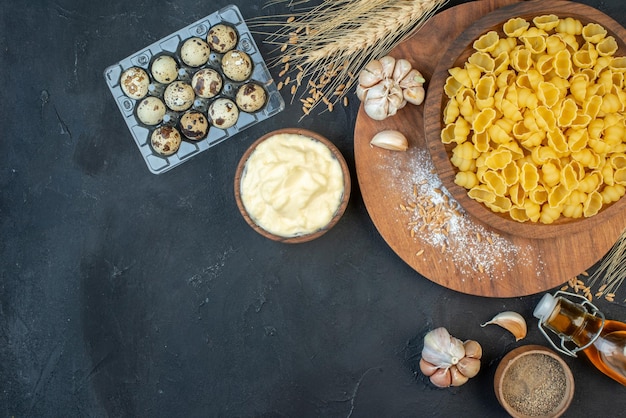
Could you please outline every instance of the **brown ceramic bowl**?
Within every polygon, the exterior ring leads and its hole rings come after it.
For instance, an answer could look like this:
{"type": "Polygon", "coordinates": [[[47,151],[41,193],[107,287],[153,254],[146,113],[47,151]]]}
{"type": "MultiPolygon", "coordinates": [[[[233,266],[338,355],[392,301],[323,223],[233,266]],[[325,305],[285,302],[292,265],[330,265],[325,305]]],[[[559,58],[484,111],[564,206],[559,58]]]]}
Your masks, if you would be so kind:
{"type": "Polygon", "coordinates": [[[454,182],[458,169],[450,161],[454,144],[443,144],[440,138],[441,131],[445,128],[442,115],[448,99],[444,92],[444,85],[449,74],[448,69],[455,67],[462,67],[473,50],[473,42],[488,31],[496,31],[503,37],[502,25],[511,18],[520,17],[530,22],[537,16],[553,14],[561,18],[571,17],[580,20],[584,25],[593,22],[600,24],[616,39],[618,49],[614,56],[624,56],[626,52],[626,29],[613,19],[593,7],[574,2],[557,0],[542,0],[521,2],[495,10],[472,24],[454,41],[439,61],[429,83],[424,112],[425,136],[432,159],[442,183],[467,212],[479,221],[492,228],[516,236],[535,239],[560,237],[590,229],[610,221],[616,213],[626,210],[626,198],[623,197],[616,202],[603,206],[599,213],[590,217],[570,218],[562,216],[550,224],[530,221],[520,222],[510,217],[508,213],[497,213],[468,196],[468,191],[454,182]]]}
{"type": "Polygon", "coordinates": [[[341,218],[348,204],[351,191],[351,182],[349,170],[344,158],[341,153],[333,143],[326,138],[319,134],[308,130],[297,128],[284,128],[268,133],[257,140],[249,147],[243,155],[238,165],[235,176],[234,183],[234,190],[236,202],[240,212],[246,221],[256,232],[269,239],[285,243],[301,243],[313,240],[323,235],[335,225],[341,218]],[[247,211],[241,197],[241,185],[242,179],[245,173],[247,162],[252,153],[256,150],[257,146],[266,140],[278,134],[290,134],[301,135],[319,142],[326,146],[331,152],[335,159],[339,162],[343,176],[343,193],[339,204],[331,220],[324,226],[310,233],[288,236],[283,236],[272,233],[259,226],[247,211]]]}
{"type": "Polygon", "coordinates": [[[574,394],[574,380],[570,369],[563,359],[555,352],[545,347],[538,345],[525,345],[512,350],[501,360],[495,372],[494,383],[495,394],[502,407],[514,418],[540,417],[547,418],[555,418],[560,416],[568,409],[574,394]]]}

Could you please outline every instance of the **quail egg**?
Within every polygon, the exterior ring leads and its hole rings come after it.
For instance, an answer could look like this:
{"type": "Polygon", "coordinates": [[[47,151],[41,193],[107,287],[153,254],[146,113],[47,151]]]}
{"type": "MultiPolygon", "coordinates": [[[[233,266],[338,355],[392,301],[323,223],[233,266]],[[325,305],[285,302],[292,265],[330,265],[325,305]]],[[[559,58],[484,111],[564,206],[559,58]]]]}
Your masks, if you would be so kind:
{"type": "Polygon", "coordinates": [[[249,112],[254,112],[260,110],[264,105],[267,99],[267,95],[265,89],[258,84],[253,82],[249,82],[240,86],[236,95],[236,104],[242,111],[249,112]]]}
{"type": "Polygon", "coordinates": [[[154,79],[156,81],[163,84],[168,84],[176,79],[178,75],[178,64],[175,59],[171,56],[167,55],[161,55],[154,60],[151,66],[151,72],[154,79]]]}
{"type": "Polygon", "coordinates": [[[138,105],[136,111],[137,117],[143,124],[152,126],[159,124],[163,119],[166,112],[166,107],[162,100],[157,97],[149,96],[141,101],[138,105]]]}
{"type": "Polygon", "coordinates": [[[205,98],[211,98],[216,96],[221,91],[223,83],[221,75],[216,71],[210,68],[203,68],[196,72],[193,77],[191,83],[193,90],[198,97],[205,98]]]}
{"type": "Polygon", "coordinates": [[[245,52],[238,50],[231,50],[223,55],[221,63],[223,72],[224,72],[225,76],[234,81],[243,81],[250,77],[252,70],[252,62],[250,56],[245,52]]]}
{"type": "Polygon", "coordinates": [[[165,104],[173,111],[184,111],[188,109],[193,105],[195,98],[194,91],[190,84],[180,81],[175,81],[167,86],[164,93],[165,104]]]}
{"type": "Polygon", "coordinates": [[[210,48],[207,42],[198,37],[193,37],[186,40],[183,44],[180,51],[180,57],[184,63],[192,67],[198,67],[205,64],[208,60],[210,56],[210,48]]]}
{"type": "Polygon", "coordinates": [[[226,129],[232,126],[237,122],[239,115],[239,111],[235,103],[231,100],[227,98],[219,98],[211,103],[208,110],[208,114],[211,124],[220,129],[226,129]]]}
{"type": "Polygon", "coordinates": [[[172,155],[179,149],[181,142],[181,136],[178,130],[174,127],[165,125],[154,130],[151,136],[151,144],[153,148],[158,154],[166,156],[172,155]]]}
{"type": "Polygon", "coordinates": [[[120,86],[125,95],[133,99],[137,100],[141,99],[147,95],[150,82],[149,76],[144,69],[137,67],[131,67],[123,72],[120,79],[120,86]]]}
{"type": "Polygon", "coordinates": [[[219,53],[224,53],[232,49],[237,45],[238,39],[237,31],[231,26],[223,24],[219,24],[212,27],[207,34],[207,43],[210,45],[211,49],[219,53]]]}
{"type": "Polygon", "coordinates": [[[199,111],[191,110],[182,115],[180,122],[180,131],[185,137],[191,140],[199,140],[203,138],[207,135],[209,128],[209,124],[205,115],[199,111]]]}

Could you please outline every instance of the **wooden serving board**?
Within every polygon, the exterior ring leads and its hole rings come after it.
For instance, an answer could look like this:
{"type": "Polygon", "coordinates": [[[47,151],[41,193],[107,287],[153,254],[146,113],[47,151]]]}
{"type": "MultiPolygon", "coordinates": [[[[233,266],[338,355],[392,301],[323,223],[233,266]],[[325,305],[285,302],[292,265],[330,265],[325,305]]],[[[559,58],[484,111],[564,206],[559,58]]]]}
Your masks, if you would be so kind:
{"type": "MultiPolygon", "coordinates": [[[[481,224],[467,213],[453,216],[452,228],[447,236],[428,227],[417,227],[425,218],[417,221],[409,205],[425,195],[436,201],[438,183],[424,137],[423,106],[414,106],[409,104],[394,116],[382,121],[376,121],[368,117],[361,106],[356,120],[354,144],[357,177],[363,198],[369,214],[380,234],[396,254],[421,275],[447,288],[464,293],[489,297],[516,297],[538,293],[558,286],[589,268],[605,255],[626,226],[626,211],[616,213],[613,219],[590,230],[584,230],[562,237],[534,239],[502,233],[481,224]],[[409,150],[405,152],[394,152],[370,146],[369,142],[375,134],[386,129],[394,129],[404,133],[409,139],[409,150]]],[[[439,61],[453,41],[474,22],[494,10],[517,2],[513,0],[484,0],[462,4],[436,14],[413,36],[397,46],[390,54],[397,58],[407,58],[429,81],[439,61]]],[[[430,221],[431,227],[438,222],[430,221]]]]}

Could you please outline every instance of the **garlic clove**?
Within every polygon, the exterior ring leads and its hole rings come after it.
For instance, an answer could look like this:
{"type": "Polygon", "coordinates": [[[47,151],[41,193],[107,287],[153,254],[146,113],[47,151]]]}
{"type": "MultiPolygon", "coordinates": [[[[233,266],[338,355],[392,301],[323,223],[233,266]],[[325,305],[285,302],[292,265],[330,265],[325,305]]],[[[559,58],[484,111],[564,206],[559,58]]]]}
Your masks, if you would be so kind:
{"type": "Polygon", "coordinates": [[[425,88],[421,87],[417,87],[405,88],[403,91],[403,96],[406,101],[412,104],[416,105],[420,105],[424,101],[425,95],[425,88]]]}
{"type": "Polygon", "coordinates": [[[370,145],[376,146],[385,149],[395,151],[406,151],[408,148],[408,141],[405,135],[404,135],[398,131],[392,130],[386,130],[376,133],[370,142],[370,145]]]}
{"type": "Polygon", "coordinates": [[[418,87],[423,86],[425,79],[421,73],[416,69],[411,69],[407,75],[400,80],[398,80],[399,85],[403,88],[407,88],[418,87]]]}
{"type": "Polygon", "coordinates": [[[390,56],[385,56],[379,59],[379,61],[382,67],[382,75],[383,79],[385,79],[392,78],[395,67],[396,60],[394,57],[390,56]]]}
{"type": "Polygon", "coordinates": [[[403,90],[397,85],[395,85],[390,88],[388,98],[390,102],[391,106],[398,110],[402,108],[406,105],[406,101],[404,98],[403,90]]]}
{"type": "Polygon", "coordinates": [[[428,362],[422,358],[419,363],[420,370],[425,376],[429,377],[433,375],[439,368],[431,363],[428,362]]]}
{"type": "Polygon", "coordinates": [[[424,347],[422,351],[422,358],[431,363],[441,368],[448,368],[456,363],[465,356],[465,349],[463,343],[458,339],[450,335],[446,328],[440,327],[428,332],[424,338],[424,347]]]}
{"type": "Polygon", "coordinates": [[[364,101],[366,99],[369,88],[366,88],[362,86],[359,84],[356,88],[356,93],[357,97],[360,101],[364,101]]]}
{"type": "Polygon", "coordinates": [[[452,379],[450,370],[446,368],[439,368],[434,374],[429,377],[430,381],[436,386],[441,388],[445,388],[450,386],[452,382],[452,379]]]}
{"type": "Polygon", "coordinates": [[[383,71],[381,63],[379,60],[372,60],[367,64],[359,74],[358,84],[366,88],[374,85],[380,82],[383,78],[383,71]]]}
{"type": "Polygon", "coordinates": [[[385,83],[380,83],[378,84],[373,86],[367,90],[367,96],[365,97],[366,101],[369,100],[382,99],[386,99],[389,94],[388,90],[384,84],[385,83]]]}
{"type": "Polygon", "coordinates": [[[363,103],[364,110],[368,116],[375,120],[383,120],[389,116],[389,101],[384,97],[374,98],[370,98],[368,93],[367,100],[363,103]]]}
{"type": "Polygon", "coordinates": [[[487,325],[494,324],[498,325],[512,333],[515,337],[517,342],[526,336],[527,332],[527,325],[525,320],[519,313],[511,311],[506,311],[498,314],[493,318],[489,321],[481,325],[481,327],[485,327],[487,325]]]}
{"type": "Polygon", "coordinates": [[[479,359],[482,357],[482,348],[480,344],[476,341],[472,340],[467,340],[469,341],[464,342],[465,353],[466,357],[474,358],[479,359]]]}
{"type": "Polygon", "coordinates": [[[466,383],[469,379],[469,377],[464,375],[457,367],[458,366],[453,366],[448,370],[450,370],[451,378],[451,386],[453,386],[457,387],[462,385],[466,383]]]}
{"type": "Polygon", "coordinates": [[[480,370],[481,362],[478,358],[464,357],[455,365],[461,373],[468,378],[471,378],[476,376],[480,370]]]}
{"type": "Polygon", "coordinates": [[[399,83],[401,81],[410,73],[412,69],[412,65],[408,60],[404,59],[396,59],[395,66],[392,77],[395,81],[399,83]]]}

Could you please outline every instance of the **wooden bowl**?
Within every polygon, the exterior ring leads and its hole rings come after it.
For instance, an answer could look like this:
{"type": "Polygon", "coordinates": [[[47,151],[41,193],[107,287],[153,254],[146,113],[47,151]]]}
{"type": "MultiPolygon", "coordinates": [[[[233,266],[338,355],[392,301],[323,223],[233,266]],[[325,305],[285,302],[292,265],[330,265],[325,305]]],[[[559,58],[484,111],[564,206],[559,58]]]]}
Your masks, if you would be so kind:
{"type": "Polygon", "coordinates": [[[512,350],[503,357],[496,370],[494,380],[494,388],[497,399],[503,408],[514,418],[538,417],[553,418],[561,416],[570,405],[574,395],[574,379],[569,367],[557,353],[545,347],[538,345],[525,345],[512,350]]]}
{"type": "Polygon", "coordinates": [[[438,63],[429,84],[425,103],[424,120],[427,145],[438,174],[443,184],[468,213],[481,222],[496,230],[514,235],[533,239],[552,238],[591,229],[611,219],[615,214],[624,210],[626,206],[626,199],[622,198],[612,204],[604,206],[599,213],[591,217],[574,219],[562,216],[550,225],[531,221],[521,222],[515,221],[507,214],[496,213],[484,205],[470,198],[467,190],[454,182],[455,176],[458,170],[450,161],[453,145],[445,145],[441,142],[440,134],[444,127],[442,114],[448,100],[443,88],[449,75],[448,69],[458,66],[462,67],[473,50],[473,42],[486,32],[493,30],[502,34],[502,24],[512,17],[520,17],[530,21],[536,16],[552,14],[562,18],[569,17],[576,18],[584,24],[595,22],[601,24],[617,41],[619,48],[615,56],[626,56],[626,30],[614,20],[596,9],[580,3],[556,0],[543,0],[541,1],[525,1],[498,9],[478,20],[453,41],[450,47],[438,63]]]}
{"type": "Polygon", "coordinates": [[[240,212],[246,221],[256,232],[269,239],[280,242],[292,244],[310,241],[323,235],[335,225],[341,218],[348,204],[351,191],[351,182],[349,169],[344,158],[341,153],[333,143],[326,138],[319,134],[305,129],[295,128],[284,128],[268,133],[257,140],[249,147],[243,155],[237,167],[234,182],[234,190],[236,202],[240,212]],[[246,168],[246,164],[252,153],[256,150],[257,146],[266,140],[278,134],[291,134],[300,135],[310,139],[316,140],[326,146],[331,152],[335,159],[339,162],[343,176],[343,193],[339,204],[331,220],[323,227],[309,233],[290,236],[283,236],[272,233],[257,224],[247,211],[241,197],[241,184],[246,168]]]}

